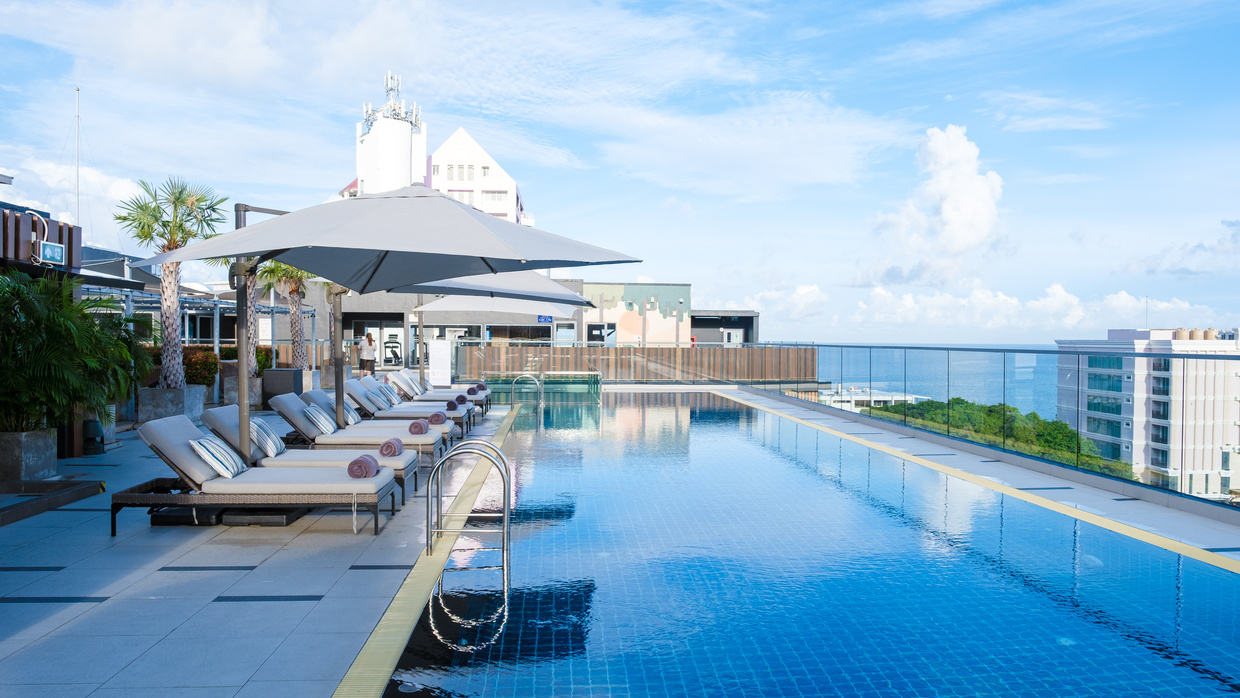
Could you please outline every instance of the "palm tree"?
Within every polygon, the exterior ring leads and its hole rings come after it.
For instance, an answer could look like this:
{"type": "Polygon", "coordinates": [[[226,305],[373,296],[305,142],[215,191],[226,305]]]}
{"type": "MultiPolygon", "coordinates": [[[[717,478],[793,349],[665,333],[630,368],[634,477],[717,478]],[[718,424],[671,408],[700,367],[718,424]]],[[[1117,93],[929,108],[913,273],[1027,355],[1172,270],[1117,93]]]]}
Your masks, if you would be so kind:
{"type": "MultiPolygon", "coordinates": [[[[183,180],[171,177],[159,188],[145,181],[138,182],[144,193],[121,204],[115,219],[141,243],[162,253],[183,247],[195,239],[206,237],[213,233],[216,225],[225,221],[221,207],[227,198],[218,196],[210,187],[190,185],[183,180]]],[[[161,320],[163,340],[161,344],[161,375],[159,386],[165,388],[184,388],[185,384],[181,344],[179,290],[180,284],[180,262],[168,262],[161,266],[161,320]]]]}
{"type": "Polygon", "coordinates": [[[301,302],[305,295],[306,285],[315,275],[280,262],[268,261],[259,269],[258,276],[267,282],[265,286],[266,291],[275,288],[286,296],[289,310],[290,335],[292,346],[292,363],[294,369],[309,370],[309,362],[304,341],[304,333],[301,312],[301,302]]]}

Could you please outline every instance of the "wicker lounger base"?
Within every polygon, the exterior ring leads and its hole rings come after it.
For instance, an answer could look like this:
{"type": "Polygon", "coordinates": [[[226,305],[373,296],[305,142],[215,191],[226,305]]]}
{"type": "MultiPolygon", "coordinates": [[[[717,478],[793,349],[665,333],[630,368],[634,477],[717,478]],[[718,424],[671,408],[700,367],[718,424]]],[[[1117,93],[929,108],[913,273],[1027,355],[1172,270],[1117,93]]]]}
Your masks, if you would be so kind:
{"type": "Polygon", "coordinates": [[[180,478],[158,478],[113,494],[111,509],[111,535],[116,536],[116,515],[125,507],[144,507],[153,508],[174,506],[185,507],[269,508],[283,506],[306,506],[313,507],[344,506],[351,507],[355,505],[370,512],[374,518],[374,536],[379,534],[379,509],[384,497],[390,498],[390,514],[395,515],[395,482],[390,483],[375,493],[356,496],[339,494],[255,494],[251,495],[194,493],[180,478]]]}

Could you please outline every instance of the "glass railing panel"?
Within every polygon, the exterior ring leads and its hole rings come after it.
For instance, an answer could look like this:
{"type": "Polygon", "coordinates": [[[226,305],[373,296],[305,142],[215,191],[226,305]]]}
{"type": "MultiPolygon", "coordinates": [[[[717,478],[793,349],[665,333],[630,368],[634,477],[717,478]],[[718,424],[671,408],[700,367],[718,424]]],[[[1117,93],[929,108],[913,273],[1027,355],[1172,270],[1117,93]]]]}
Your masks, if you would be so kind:
{"type": "Polygon", "coordinates": [[[818,348],[817,361],[818,365],[817,378],[819,386],[818,402],[829,405],[832,398],[841,394],[841,387],[842,379],[841,368],[842,348],[833,346],[818,348]]]}
{"type": "Polygon", "coordinates": [[[949,375],[949,351],[937,349],[911,349],[906,349],[907,371],[907,400],[905,409],[906,425],[940,433],[947,433],[948,427],[949,375]]]}
{"type": "Polygon", "coordinates": [[[1074,427],[1077,410],[1076,370],[1077,356],[1013,351],[1004,354],[1004,400],[1005,406],[1004,449],[1075,466],[1078,458],[1079,438],[1074,427]]]}
{"type": "Polygon", "coordinates": [[[829,406],[852,412],[861,412],[869,407],[871,351],[870,347],[843,347],[840,352],[839,381],[839,389],[830,398],[829,406]]]}
{"type": "Polygon", "coordinates": [[[1004,445],[1005,410],[1004,405],[1004,362],[1002,353],[959,350],[950,351],[949,367],[950,394],[949,409],[949,435],[1000,448],[1004,445]]]}
{"type": "Polygon", "coordinates": [[[1134,380],[1135,359],[1118,356],[1085,354],[1076,357],[1077,373],[1071,383],[1077,390],[1074,402],[1075,410],[1065,410],[1066,414],[1075,419],[1074,425],[1079,438],[1076,467],[1124,479],[1134,479],[1133,411],[1142,391],[1141,381],[1134,380]]]}
{"type": "Polygon", "coordinates": [[[867,402],[863,413],[876,418],[904,424],[906,405],[909,401],[906,386],[906,350],[897,348],[876,348],[871,349],[871,378],[867,402]]]}

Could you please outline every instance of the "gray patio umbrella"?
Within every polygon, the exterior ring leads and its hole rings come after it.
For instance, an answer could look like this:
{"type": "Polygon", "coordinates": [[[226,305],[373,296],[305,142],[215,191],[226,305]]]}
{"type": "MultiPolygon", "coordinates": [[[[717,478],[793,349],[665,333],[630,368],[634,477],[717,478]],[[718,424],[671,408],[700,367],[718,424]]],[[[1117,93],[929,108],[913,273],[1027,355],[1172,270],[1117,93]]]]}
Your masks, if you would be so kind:
{"type": "MultiPolygon", "coordinates": [[[[322,277],[360,293],[382,291],[455,277],[511,271],[633,262],[640,260],[612,251],[516,224],[484,213],[420,184],[397,190],[338,200],[296,211],[155,256],[137,264],[144,266],[168,262],[220,258],[239,258],[230,271],[238,286],[238,390],[242,444],[249,443],[248,374],[245,318],[246,276],[259,262],[274,259],[322,277]]],[[[334,346],[337,395],[337,424],[343,426],[343,348],[334,346]]],[[[332,294],[337,324],[342,323],[339,291],[332,294]]]]}
{"type": "MultiPolygon", "coordinates": [[[[417,305],[423,306],[423,295],[430,294],[450,297],[488,297],[494,299],[509,299],[593,307],[589,300],[536,271],[520,271],[469,276],[401,287],[391,290],[395,292],[418,294],[417,305]]],[[[420,309],[418,313],[417,344],[419,378],[425,381],[425,364],[423,360],[422,343],[424,336],[424,316],[420,309]]]]}

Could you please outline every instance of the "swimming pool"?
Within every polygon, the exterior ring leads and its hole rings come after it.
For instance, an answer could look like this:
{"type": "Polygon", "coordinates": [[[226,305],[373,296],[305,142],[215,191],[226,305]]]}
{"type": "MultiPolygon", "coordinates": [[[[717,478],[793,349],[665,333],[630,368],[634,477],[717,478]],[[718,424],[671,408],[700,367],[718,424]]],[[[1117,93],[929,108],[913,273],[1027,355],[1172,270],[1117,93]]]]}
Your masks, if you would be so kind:
{"type": "MultiPolygon", "coordinates": [[[[713,394],[603,394],[601,406],[555,405],[520,416],[505,449],[518,455],[514,476],[516,495],[508,622],[490,645],[497,625],[461,626],[449,617],[482,618],[496,610],[500,596],[493,571],[448,574],[446,604],[421,618],[385,695],[464,696],[740,695],[955,696],[1201,696],[1240,692],[1240,640],[1235,629],[1240,576],[713,394]],[[472,653],[454,648],[486,644],[472,653]]],[[[459,554],[475,563],[489,553],[459,554]]]]}

